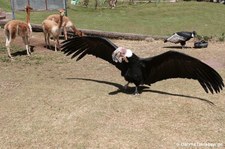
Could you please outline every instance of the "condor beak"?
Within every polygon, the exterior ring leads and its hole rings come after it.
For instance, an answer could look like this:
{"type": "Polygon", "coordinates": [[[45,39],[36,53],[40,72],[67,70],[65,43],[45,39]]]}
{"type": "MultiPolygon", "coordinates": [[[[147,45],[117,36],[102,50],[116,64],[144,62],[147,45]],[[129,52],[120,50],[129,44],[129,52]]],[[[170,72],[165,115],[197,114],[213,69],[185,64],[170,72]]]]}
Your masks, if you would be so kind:
{"type": "Polygon", "coordinates": [[[129,62],[127,58],[127,56],[126,58],[124,55],[123,60],[128,63],[129,62]]]}
{"type": "Polygon", "coordinates": [[[128,63],[129,62],[126,56],[123,56],[125,55],[119,52],[114,54],[113,53],[112,59],[113,57],[113,61],[117,63],[118,62],[122,63],[123,60],[128,63]]]}

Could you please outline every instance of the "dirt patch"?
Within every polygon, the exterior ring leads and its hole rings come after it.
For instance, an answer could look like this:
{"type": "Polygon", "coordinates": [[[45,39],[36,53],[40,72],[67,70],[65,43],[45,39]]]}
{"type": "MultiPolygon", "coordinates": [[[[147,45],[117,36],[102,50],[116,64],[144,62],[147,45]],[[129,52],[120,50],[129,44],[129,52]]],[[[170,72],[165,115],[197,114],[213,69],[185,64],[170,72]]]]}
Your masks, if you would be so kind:
{"type": "MultiPolygon", "coordinates": [[[[44,41],[42,33],[34,33],[31,42],[34,47],[31,58],[26,56],[25,48],[20,37],[15,40],[13,53],[15,57],[15,61],[7,61],[6,51],[0,51],[0,135],[0,148],[116,148],[180,148],[183,146],[195,148],[196,145],[202,145],[204,148],[210,145],[216,145],[221,148],[225,146],[225,92],[223,91],[219,94],[206,94],[197,81],[181,79],[175,79],[158,82],[154,84],[149,88],[145,88],[140,96],[134,96],[128,92],[124,92],[118,91],[118,88],[126,83],[116,68],[104,61],[96,58],[92,56],[88,56],[78,62],[67,57],[61,53],[48,50],[44,47],[44,41]]],[[[117,45],[126,47],[131,49],[138,55],[145,57],[152,55],[156,55],[169,50],[174,50],[181,51],[200,59],[213,67],[225,78],[225,65],[224,52],[225,43],[209,43],[209,47],[205,49],[197,49],[189,48],[183,49],[173,48],[174,45],[169,43],[165,44],[161,41],[145,42],[147,41],[135,41],[113,40],[117,45]]],[[[2,47],[4,43],[4,38],[0,37],[2,47]]],[[[186,46],[194,46],[191,40],[186,46]]],[[[132,86],[129,90],[133,91],[132,86]]],[[[2,29],[0,33],[2,36],[2,29]]]]}

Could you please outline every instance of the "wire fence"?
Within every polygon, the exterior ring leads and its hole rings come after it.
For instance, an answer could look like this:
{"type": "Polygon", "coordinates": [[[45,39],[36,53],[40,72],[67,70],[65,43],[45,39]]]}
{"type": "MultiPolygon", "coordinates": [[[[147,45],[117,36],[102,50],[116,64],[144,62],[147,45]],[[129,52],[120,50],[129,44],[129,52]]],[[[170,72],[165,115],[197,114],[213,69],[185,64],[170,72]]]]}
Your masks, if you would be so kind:
{"type": "MultiPolygon", "coordinates": [[[[63,8],[66,10],[67,6],[67,0],[11,0],[12,17],[15,19],[15,11],[19,11],[24,10],[26,5],[30,5],[33,9],[33,11],[37,11],[50,10],[54,10],[58,9],[63,8]]],[[[67,15],[67,10],[66,13],[67,15]]]]}
{"type": "Polygon", "coordinates": [[[28,3],[33,9],[34,10],[38,11],[45,10],[53,10],[61,8],[66,8],[66,4],[67,0],[11,0],[11,5],[15,11],[20,10],[24,10],[25,7],[28,3]]]}

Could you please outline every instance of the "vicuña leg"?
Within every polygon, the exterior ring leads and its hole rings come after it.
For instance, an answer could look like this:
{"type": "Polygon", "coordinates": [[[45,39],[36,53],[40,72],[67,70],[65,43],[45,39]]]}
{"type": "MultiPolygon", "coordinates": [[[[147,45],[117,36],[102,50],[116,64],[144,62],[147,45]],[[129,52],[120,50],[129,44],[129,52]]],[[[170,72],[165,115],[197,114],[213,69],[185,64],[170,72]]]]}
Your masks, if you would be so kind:
{"type": "Polygon", "coordinates": [[[11,50],[10,46],[12,41],[11,37],[6,37],[6,45],[8,56],[9,58],[13,58],[11,54],[11,50]]]}
{"type": "Polygon", "coordinates": [[[31,53],[30,50],[29,41],[27,36],[23,37],[22,38],[26,48],[27,54],[29,57],[31,53]]]}

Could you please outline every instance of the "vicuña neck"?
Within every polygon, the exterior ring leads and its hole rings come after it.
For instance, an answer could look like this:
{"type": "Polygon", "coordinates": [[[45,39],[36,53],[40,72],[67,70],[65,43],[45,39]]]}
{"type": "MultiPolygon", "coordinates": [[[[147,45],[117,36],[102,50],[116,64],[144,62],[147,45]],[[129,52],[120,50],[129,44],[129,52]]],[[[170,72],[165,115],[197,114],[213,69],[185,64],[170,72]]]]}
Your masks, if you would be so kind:
{"type": "Polygon", "coordinates": [[[28,8],[26,18],[26,22],[28,25],[31,32],[32,32],[32,28],[30,22],[30,10],[28,8]]]}
{"type": "Polygon", "coordinates": [[[64,16],[60,15],[59,24],[59,28],[61,28],[63,21],[63,17],[64,16]]]}
{"type": "Polygon", "coordinates": [[[71,27],[74,32],[74,33],[78,33],[78,31],[74,25],[71,27]]]}
{"type": "Polygon", "coordinates": [[[30,24],[30,11],[29,10],[27,11],[26,20],[27,24],[30,24]]]}

